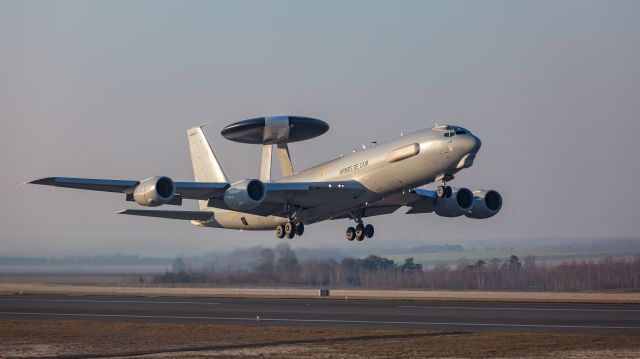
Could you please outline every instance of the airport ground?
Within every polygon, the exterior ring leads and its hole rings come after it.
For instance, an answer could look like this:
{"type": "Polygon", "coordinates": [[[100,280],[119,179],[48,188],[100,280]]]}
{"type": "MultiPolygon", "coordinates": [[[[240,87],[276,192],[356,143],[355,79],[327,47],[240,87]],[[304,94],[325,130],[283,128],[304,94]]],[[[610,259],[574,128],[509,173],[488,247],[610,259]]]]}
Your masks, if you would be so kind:
{"type": "Polygon", "coordinates": [[[357,300],[306,298],[264,298],[115,295],[108,296],[86,295],[23,295],[0,295],[0,357],[65,357],[69,358],[129,356],[182,358],[203,357],[265,357],[280,358],[303,357],[337,358],[436,357],[533,357],[576,358],[609,357],[640,358],[640,308],[639,304],[568,303],[426,300],[357,300]]]}
{"type": "Polygon", "coordinates": [[[0,287],[0,357],[64,357],[69,358],[134,356],[172,358],[212,357],[216,358],[265,357],[273,358],[314,357],[326,358],[455,357],[484,358],[488,357],[581,358],[605,357],[640,358],[640,292],[546,292],[332,290],[329,298],[318,298],[318,288],[228,288],[164,287],[141,285],[133,279],[124,282],[121,276],[2,275],[0,287]]]}
{"type": "Polygon", "coordinates": [[[433,330],[413,330],[370,328],[351,328],[328,326],[274,326],[256,322],[251,324],[237,325],[214,323],[174,323],[78,320],[20,320],[2,319],[0,323],[0,357],[47,357],[70,358],[126,357],[181,358],[242,358],[246,357],[277,358],[307,357],[312,358],[422,358],[426,357],[475,358],[499,357],[504,358],[637,358],[640,354],[640,336],[632,335],[550,333],[535,333],[454,332],[433,330]]]}

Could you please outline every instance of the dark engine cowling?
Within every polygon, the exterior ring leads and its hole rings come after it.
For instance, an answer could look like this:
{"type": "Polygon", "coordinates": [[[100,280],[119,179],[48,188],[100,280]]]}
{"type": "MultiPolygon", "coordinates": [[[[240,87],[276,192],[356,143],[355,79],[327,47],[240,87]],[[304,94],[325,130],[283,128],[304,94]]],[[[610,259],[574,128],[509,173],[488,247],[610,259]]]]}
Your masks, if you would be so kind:
{"type": "Polygon", "coordinates": [[[457,217],[466,213],[473,208],[474,200],[474,195],[468,188],[453,188],[452,195],[448,198],[436,198],[433,209],[437,215],[445,217],[457,217]]]}
{"type": "Polygon", "coordinates": [[[464,215],[467,217],[477,219],[483,219],[491,217],[497,214],[501,210],[503,201],[501,196],[496,190],[475,190],[473,192],[475,199],[473,207],[469,212],[464,215]]]}
{"type": "Polygon", "coordinates": [[[141,181],[135,188],[133,194],[133,198],[136,203],[142,206],[155,207],[168,203],[175,195],[175,184],[169,177],[157,176],[141,181]]]}
{"type": "Polygon", "coordinates": [[[252,209],[260,205],[264,200],[266,196],[266,189],[264,183],[256,179],[245,179],[234,183],[225,191],[223,199],[225,203],[229,208],[240,211],[252,209]]]}

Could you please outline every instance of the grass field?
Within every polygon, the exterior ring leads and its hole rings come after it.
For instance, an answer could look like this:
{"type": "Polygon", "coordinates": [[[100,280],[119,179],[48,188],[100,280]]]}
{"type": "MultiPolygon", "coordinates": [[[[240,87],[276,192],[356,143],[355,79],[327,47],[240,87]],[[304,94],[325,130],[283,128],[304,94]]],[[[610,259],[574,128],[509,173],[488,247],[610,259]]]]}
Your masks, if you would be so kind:
{"type": "Polygon", "coordinates": [[[474,358],[497,357],[546,357],[563,358],[614,357],[640,357],[640,336],[585,334],[470,333],[417,330],[367,329],[332,327],[268,326],[258,323],[250,325],[152,323],[135,323],[100,321],[38,321],[2,320],[0,324],[0,357],[70,356],[81,357],[130,356],[184,358],[204,357],[213,358],[250,357],[286,358],[297,357],[340,358],[384,358],[463,357],[474,358]]]}

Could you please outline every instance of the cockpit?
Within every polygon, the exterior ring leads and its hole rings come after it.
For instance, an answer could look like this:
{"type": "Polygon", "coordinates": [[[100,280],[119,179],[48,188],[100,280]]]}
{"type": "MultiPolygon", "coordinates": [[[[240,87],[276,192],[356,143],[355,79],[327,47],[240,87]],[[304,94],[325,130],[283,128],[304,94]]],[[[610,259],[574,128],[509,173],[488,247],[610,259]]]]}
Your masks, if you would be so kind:
{"type": "Polygon", "coordinates": [[[444,132],[443,136],[446,137],[453,137],[456,135],[470,134],[470,131],[467,130],[461,127],[453,126],[439,126],[436,128],[444,132]]]}

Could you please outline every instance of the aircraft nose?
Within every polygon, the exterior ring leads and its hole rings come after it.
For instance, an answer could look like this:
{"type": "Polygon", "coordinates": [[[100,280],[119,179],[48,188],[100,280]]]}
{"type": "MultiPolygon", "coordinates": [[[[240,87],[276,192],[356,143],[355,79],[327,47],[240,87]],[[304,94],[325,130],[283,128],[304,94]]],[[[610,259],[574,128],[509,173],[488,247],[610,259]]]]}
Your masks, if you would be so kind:
{"type": "Polygon", "coordinates": [[[466,153],[477,153],[481,146],[481,141],[479,138],[472,134],[468,134],[464,136],[464,148],[466,153]]]}
{"type": "Polygon", "coordinates": [[[475,153],[480,149],[481,145],[481,140],[477,137],[474,135],[470,135],[471,139],[472,146],[471,147],[471,151],[475,153]]]}

